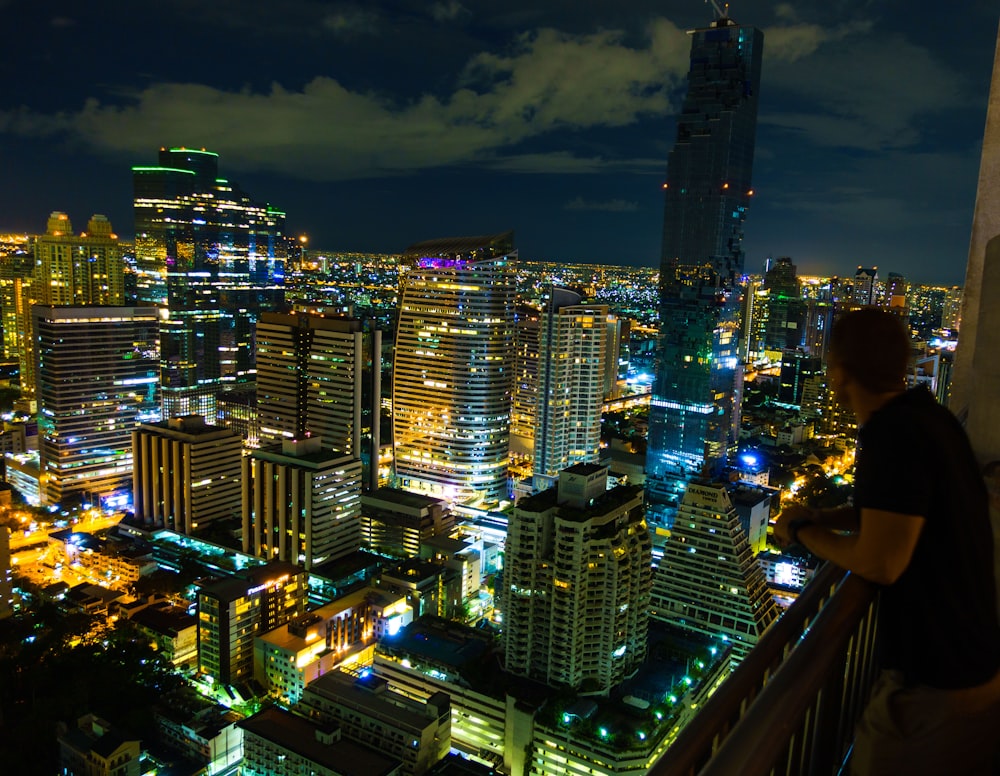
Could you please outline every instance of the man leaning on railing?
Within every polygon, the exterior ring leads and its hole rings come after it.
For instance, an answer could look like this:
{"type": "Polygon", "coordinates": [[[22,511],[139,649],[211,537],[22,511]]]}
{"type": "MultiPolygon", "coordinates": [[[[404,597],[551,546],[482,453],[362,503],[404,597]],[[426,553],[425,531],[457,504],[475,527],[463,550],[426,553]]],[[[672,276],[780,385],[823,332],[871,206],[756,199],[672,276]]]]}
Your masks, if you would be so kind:
{"type": "Polygon", "coordinates": [[[773,533],[780,544],[799,544],[811,552],[882,586],[879,610],[881,672],[856,731],[851,763],[851,774],[992,774],[1000,734],[1000,634],[994,578],[993,540],[988,513],[986,490],[966,435],[956,419],[923,387],[904,389],[910,341],[897,317],[874,308],[846,313],[832,328],[827,365],[828,381],[838,401],[853,409],[859,426],[853,506],[834,510],[816,510],[793,504],[777,517],[773,533]]]}

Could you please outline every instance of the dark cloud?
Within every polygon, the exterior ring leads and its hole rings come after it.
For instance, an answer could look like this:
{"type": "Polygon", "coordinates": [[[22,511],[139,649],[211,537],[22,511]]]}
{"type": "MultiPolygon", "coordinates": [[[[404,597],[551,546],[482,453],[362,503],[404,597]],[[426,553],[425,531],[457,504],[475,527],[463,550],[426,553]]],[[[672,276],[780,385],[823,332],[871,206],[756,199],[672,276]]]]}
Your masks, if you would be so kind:
{"type": "MultiPolygon", "coordinates": [[[[625,126],[645,117],[671,113],[671,88],[679,83],[687,66],[685,33],[664,19],[650,25],[644,45],[631,47],[617,31],[575,36],[548,29],[522,35],[506,55],[480,53],[465,67],[465,79],[447,96],[424,95],[402,100],[350,89],[331,77],[316,77],[298,91],[273,83],[268,91],[227,91],[204,84],[170,83],[146,87],[121,106],[89,98],[82,110],[72,113],[46,114],[24,110],[0,112],[0,130],[26,135],[69,135],[101,151],[139,154],[166,143],[225,149],[228,162],[240,169],[281,171],[294,176],[320,180],[378,177],[421,169],[478,163],[491,166],[522,142],[559,130],[625,126]]],[[[535,156],[522,154],[507,168],[524,171],[530,159],[542,161],[541,170],[550,172],[555,159],[564,169],[607,166],[560,152],[535,156]]]]}
{"type": "Polygon", "coordinates": [[[631,212],[638,210],[638,203],[620,199],[616,199],[605,201],[589,201],[579,196],[564,204],[563,209],[571,211],[601,211],[614,213],[631,212]]]}
{"type": "Polygon", "coordinates": [[[438,22],[442,22],[453,21],[471,16],[470,11],[466,8],[457,0],[445,0],[447,1],[433,3],[430,8],[431,17],[438,22]]]}
{"type": "Polygon", "coordinates": [[[345,7],[328,14],[322,20],[323,27],[339,36],[350,37],[361,35],[374,35],[378,33],[378,16],[375,12],[358,7],[345,7]]]}

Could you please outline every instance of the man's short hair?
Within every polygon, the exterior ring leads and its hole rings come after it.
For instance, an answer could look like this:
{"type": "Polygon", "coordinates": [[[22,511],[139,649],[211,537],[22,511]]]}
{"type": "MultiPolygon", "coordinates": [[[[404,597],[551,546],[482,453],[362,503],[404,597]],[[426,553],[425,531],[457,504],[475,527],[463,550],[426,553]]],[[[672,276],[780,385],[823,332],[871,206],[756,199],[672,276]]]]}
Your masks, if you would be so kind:
{"type": "Polygon", "coordinates": [[[846,313],[835,322],[831,331],[829,346],[829,359],[836,362],[865,389],[874,393],[884,393],[904,389],[910,354],[910,339],[899,318],[891,313],[875,308],[864,308],[846,313]]]}

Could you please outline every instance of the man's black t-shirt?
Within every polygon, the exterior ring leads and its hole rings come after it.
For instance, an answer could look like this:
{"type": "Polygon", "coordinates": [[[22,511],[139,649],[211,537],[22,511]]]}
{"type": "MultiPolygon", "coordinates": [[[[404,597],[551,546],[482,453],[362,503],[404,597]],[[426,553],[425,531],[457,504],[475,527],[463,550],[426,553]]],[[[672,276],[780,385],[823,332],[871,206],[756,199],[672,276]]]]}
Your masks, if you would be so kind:
{"type": "Polygon", "coordinates": [[[942,688],[969,687],[984,683],[1000,669],[1000,628],[998,624],[993,562],[993,543],[986,490],[967,437],[956,419],[924,388],[916,388],[899,395],[874,413],[859,431],[855,475],[854,506],[925,517],[926,522],[908,568],[896,582],[882,590],[879,621],[883,667],[901,670],[907,682],[942,688]]]}

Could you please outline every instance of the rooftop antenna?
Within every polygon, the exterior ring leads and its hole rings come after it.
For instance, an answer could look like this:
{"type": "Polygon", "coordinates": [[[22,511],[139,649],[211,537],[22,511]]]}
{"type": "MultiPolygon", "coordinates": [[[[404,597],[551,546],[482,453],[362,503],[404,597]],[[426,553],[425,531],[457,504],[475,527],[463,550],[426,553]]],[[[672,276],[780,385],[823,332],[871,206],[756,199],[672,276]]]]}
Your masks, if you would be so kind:
{"type": "Polygon", "coordinates": [[[716,0],[706,0],[706,2],[710,2],[714,9],[716,13],[718,18],[728,18],[728,12],[729,4],[725,2],[725,11],[721,8],[716,0]]]}

